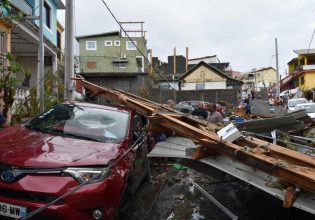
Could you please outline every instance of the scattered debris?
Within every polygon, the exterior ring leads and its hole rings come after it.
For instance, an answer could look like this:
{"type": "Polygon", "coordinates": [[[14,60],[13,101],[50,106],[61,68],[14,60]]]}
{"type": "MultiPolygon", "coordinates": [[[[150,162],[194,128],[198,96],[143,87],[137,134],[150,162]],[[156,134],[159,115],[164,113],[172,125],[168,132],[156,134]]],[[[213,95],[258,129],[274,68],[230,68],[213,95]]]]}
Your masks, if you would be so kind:
{"type": "Polygon", "coordinates": [[[231,219],[236,220],[239,218],[235,215],[224,206],[218,201],[208,193],[200,186],[196,183],[194,181],[193,185],[201,192],[213,203],[218,207],[226,214],[231,218],[231,219]]]}

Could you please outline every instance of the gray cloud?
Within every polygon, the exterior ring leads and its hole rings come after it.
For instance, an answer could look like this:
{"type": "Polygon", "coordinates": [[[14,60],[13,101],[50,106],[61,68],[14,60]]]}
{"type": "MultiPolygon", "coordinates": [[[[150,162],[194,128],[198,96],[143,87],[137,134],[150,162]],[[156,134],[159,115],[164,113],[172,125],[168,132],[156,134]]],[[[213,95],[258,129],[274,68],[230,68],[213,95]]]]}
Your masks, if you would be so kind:
{"type": "MultiPolygon", "coordinates": [[[[271,60],[272,55],[275,55],[274,38],[278,37],[280,71],[285,72],[286,64],[296,55],[291,51],[295,49],[307,48],[310,41],[312,32],[315,27],[315,6],[313,0],[236,0],[194,0],[107,0],[106,2],[120,21],[146,21],[144,27],[147,31],[148,47],[153,49],[154,55],[166,60],[168,55],[171,55],[175,46],[178,54],[185,54],[185,47],[188,46],[190,50],[190,58],[217,54],[221,61],[229,62],[234,70],[247,71],[253,68],[265,67],[269,65],[275,66],[275,59],[271,60]]],[[[114,21],[100,0],[76,0],[76,35],[106,32],[120,29],[114,21]]],[[[64,15],[60,13],[60,19],[64,15]]]]}

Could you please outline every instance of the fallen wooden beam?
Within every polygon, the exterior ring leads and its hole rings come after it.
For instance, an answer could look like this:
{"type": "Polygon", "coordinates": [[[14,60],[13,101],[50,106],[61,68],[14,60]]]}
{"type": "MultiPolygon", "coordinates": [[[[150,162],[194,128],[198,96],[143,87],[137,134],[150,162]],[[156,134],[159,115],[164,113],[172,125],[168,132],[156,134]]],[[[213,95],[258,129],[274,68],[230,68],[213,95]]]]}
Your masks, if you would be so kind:
{"type": "MultiPolygon", "coordinates": [[[[161,105],[145,99],[141,98],[129,93],[118,90],[112,90],[101,87],[84,80],[80,80],[85,88],[97,94],[102,94],[126,106],[151,119],[152,128],[159,128],[161,133],[165,128],[165,132],[173,131],[173,134],[191,139],[205,147],[241,162],[252,166],[253,168],[258,169],[275,176],[291,184],[296,187],[301,188],[315,192],[315,158],[310,156],[305,155],[298,152],[281,147],[256,138],[246,138],[244,142],[239,142],[241,145],[234,144],[229,142],[223,141],[213,132],[208,131],[205,123],[182,116],[172,114],[172,110],[164,107],[161,105]],[[160,112],[161,109],[169,113],[160,112]]],[[[195,158],[201,158],[204,156],[201,150],[196,152],[195,158]]]]}

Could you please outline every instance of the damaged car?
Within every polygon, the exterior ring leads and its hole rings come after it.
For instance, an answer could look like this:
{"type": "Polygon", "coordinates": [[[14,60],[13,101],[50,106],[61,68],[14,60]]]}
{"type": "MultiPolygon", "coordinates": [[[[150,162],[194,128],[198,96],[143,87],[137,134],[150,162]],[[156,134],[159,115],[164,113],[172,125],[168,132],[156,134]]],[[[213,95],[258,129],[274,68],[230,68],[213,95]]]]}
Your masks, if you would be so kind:
{"type": "Polygon", "coordinates": [[[142,182],[149,178],[149,165],[146,157],[154,143],[145,130],[146,119],[129,108],[117,106],[106,106],[87,103],[72,103],[59,104],[22,125],[17,125],[0,131],[0,219],[17,219],[26,217],[42,206],[46,208],[30,219],[71,219],[82,220],[123,218],[129,215],[133,195],[142,182]]]}

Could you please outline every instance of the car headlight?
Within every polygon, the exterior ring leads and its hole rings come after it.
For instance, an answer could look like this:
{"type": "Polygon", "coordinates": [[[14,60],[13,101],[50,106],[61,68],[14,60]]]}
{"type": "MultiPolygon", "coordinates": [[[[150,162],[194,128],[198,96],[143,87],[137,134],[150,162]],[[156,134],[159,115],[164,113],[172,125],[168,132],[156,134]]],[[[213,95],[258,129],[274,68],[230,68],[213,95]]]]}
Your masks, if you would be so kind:
{"type": "Polygon", "coordinates": [[[81,183],[88,181],[91,183],[103,181],[109,174],[109,170],[105,168],[68,168],[63,171],[63,172],[71,176],[81,183]]]}

